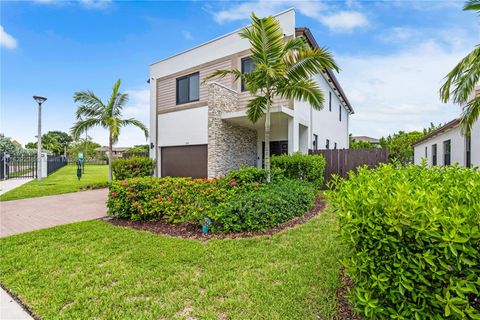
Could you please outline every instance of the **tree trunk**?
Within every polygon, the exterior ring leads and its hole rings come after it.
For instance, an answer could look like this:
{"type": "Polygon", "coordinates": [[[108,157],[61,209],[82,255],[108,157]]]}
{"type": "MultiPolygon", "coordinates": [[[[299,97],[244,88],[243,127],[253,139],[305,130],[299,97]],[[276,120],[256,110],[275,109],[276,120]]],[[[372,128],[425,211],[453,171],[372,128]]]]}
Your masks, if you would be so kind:
{"type": "Polygon", "coordinates": [[[266,112],[265,125],[265,133],[264,160],[264,164],[266,172],[266,177],[267,183],[271,183],[270,162],[270,102],[268,99],[267,104],[266,112]]]}
{"type": "Polygon", "coordinates": [[[112,140],[112,136],[110,131],[109,138],[109,144],[108,161],[108,180],[110,183],[113,179],[112,178],[112,167],[113,155],[112,140]]]}

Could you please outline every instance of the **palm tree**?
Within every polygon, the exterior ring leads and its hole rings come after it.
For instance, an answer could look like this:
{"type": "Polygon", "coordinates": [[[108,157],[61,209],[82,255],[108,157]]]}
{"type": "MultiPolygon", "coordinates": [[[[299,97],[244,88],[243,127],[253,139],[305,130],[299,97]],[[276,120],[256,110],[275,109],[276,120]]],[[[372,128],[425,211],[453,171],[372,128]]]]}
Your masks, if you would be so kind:
{"type": "Polygon", "coordinates": [[[119,78],[113,87],[111,96],[105,105],[92,91],[79,91],[74,94],[74,101],[80,104],[76,113],[77,121],[71,129],[71,134],[77,139],[80,134],[93,127],[100,126],[109,130],[109,150],[108,154],[109,162],[108,180],[112,182],[112,162],[113,158],[112,151],[112,147],[118,140],[121,128],[129,125],[133,125],[141,129],[144,133],[146,138],[148,138],[148,130],[142,122],[132,118],[122,119],[122,110],[128,101],[128,94],[120,93],[119,89],[121,82],[119,78]]]}
{"type": "MultiPolygon", "coordinates": [[[[463,131],[468,135],[474,122],[480,117],[480,96],[476,95],[473,99],[469,100],[470,96],[474,90],[475,86],[479,83],[480,75],[480,43],[475,48],[456,65],[445,78],[445,81],[440,90],[440,94],[441,100],[445,103],[451,100],[455,103],[463,105],[462,122],[463,131]]],[[[468,0],[462,10],[469,10],[476,11],[480,16],[480,0],[468,0]]]]}
{"type": "Polygon", "coordinates": [[[290,40],[286,40],[280,25],[278,21],[272,17],[258,18],[253,12],[251,16],[252,25],[243,29],[239,34],[241,38],[248,39],[250,43],[251,58],[255,66],[251,73],[242,73],[239,69],[227,70],[217,70],[205,80],[218,76],[223,77],[230,74],[234,76],[235,80],[241,79],[253,97],[247,104],[247,116],[251,122],[256,123],[261,117],[265,116],[265,155],[264,164],[268,182],[270,182],[270,111],[275,97],[308,101],[313,108],[318,110],[322,109],[324,100],[323,94],[313,76],[328,68],[339,70],[332,56],[326,48],[310,48],[303,37],[298,37],[290,40]]]}

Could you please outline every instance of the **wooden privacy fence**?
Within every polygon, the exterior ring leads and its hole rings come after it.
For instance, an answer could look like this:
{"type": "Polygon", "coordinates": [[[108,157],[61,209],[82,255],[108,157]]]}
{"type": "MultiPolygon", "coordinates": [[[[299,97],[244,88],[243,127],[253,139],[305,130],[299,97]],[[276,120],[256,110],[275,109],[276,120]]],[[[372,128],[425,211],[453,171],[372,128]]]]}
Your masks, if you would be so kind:
{"type": "Polygon", "coordinates": [[[332,175],[335,174],[345,178],[348,176],[348,172],[352,170],[356,171],[356,169],[360,166],[366,165],[372,168],[381,163],[388,163],[388,153],[387,149],[327,149],[325,150],[309,150],[309,154],[316,154],[323,155],[326,161],[326,166],[324,176],[326,183],[330,180],[332,175]]]}

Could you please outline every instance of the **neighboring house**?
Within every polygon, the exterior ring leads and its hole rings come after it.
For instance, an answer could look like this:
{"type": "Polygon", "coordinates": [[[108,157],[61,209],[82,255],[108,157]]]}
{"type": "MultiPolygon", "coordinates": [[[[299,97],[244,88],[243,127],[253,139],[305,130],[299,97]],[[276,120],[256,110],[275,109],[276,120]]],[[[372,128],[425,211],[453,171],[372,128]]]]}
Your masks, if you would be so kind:
{"type": "MultiPolygon", "coordinates": [[[[212,177],[224,175],[229,170],[245,166],[261,166],[263,162],[264,118],[253,124],[247,119],[246,106],[251,96],[240,81],[234,81],[233,77],[215,78],[204,84],[203,79],[217,69],[237,68],[247,72],[253,67],[249,55],[249,42],[238,35],[239,30],[230,33],[150,65],[150,140],[153,146],[150,154],[157,162],[157,176],[175,176],[212,177]]],[[[325,95],[325,105],[322,111],[316,111],[306,102],[276,99],[272,108],[271,121],[271,154],[277,154],[299,152],[307,153],[309,149],[348,148],[349,138],[348,132],[349,122],[349,115],[353,113],[353,109],[332,71],[326,70],[316,78],[325,95]]],[[[290,9],[274,16],[281,24],[285,37],[305,36],[310,46],[318,46],[308,28],[295,28],[295,11],[290,9]]]]}
{"type": "MultiPolygon", "coordinates": [[[[128,149],[130,148],[128,147],[112,147],[112,149],[113,157],[116,158],[122,157],[124,152],[128,149]]],[[[106,154],[108,157],[108,151],[109,153],[108,147],[104,146],[98,148],[96,148],[95,151],[102,152],[106,154]]]]}
{"type": "Polygon", "coordinates": [[[365,136],[352,136],[352,140],[364,142],[368,142],[376,146],[376,147],[380,147],[380,140],[376,138],[365,136]]]}
{"type": "MultiPolygon", "coordinates": [[[[480,167],[480,118],[473,124],[470,135],[466,137],[462,132],[461,121],[459,118],[453,120],[423,137],[414,143],[414,164],[420,164],[424,158],[428,165],[448,165],[457,163],[462,166],[468,166],[466,167],[476,166],[480,167]]],[[[469,99],[480,95],[480,86],[477,86],[469,99]]]]}

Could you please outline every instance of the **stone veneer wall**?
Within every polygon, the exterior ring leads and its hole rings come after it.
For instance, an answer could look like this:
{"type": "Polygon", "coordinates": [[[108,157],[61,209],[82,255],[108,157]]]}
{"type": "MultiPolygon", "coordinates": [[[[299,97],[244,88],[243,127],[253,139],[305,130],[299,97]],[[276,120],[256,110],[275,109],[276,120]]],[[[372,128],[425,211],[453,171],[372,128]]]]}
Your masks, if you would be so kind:
{"type": "Polygon", "coordinates": [[[221,113],[227,112],[237,111],[238,94],[234,91],[217,83],[213,82],[208,84],[208,178],[224,176],[230,170],[239,168],[242,166],[255,166],[257,158],[257,132],[251,129],[235,126],[221,119],[221,113]]]}

